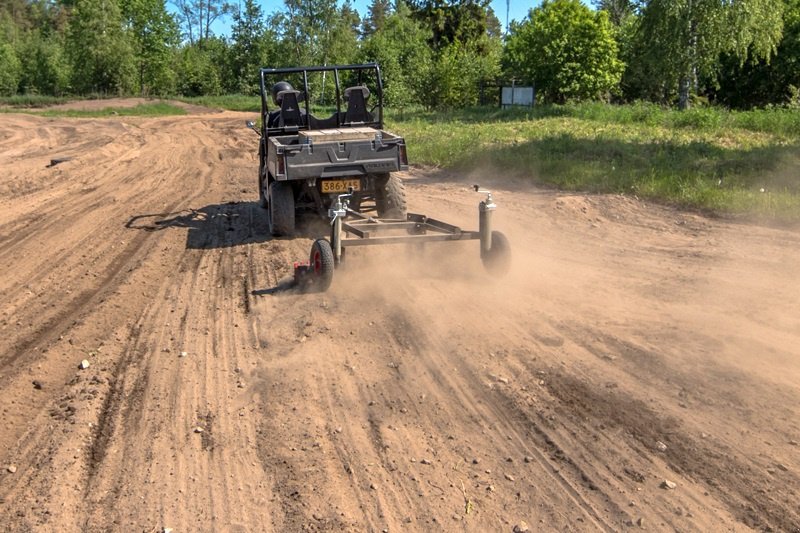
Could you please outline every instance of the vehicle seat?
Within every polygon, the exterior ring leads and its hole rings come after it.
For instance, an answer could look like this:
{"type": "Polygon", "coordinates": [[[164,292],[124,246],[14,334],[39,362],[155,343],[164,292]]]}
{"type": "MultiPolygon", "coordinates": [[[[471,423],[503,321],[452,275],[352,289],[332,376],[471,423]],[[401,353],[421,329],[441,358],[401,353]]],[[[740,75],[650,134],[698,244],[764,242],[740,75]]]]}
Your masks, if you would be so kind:
{"type": "Polygon", "coordinates": [[[295,90],[286,90],[277,93],[276,98],[281,107],[278,123],[278,127],[287,128],[295,128],[304,125],[299,103],[302,99],[302,92],[295,90]]]}
{"type": "Polygon", "coordinates": [[[343,95],[344,99],[347,103],[347,109],[345,114],[344,123],[346,125],[362,124],[374,121],[367,109],[366,102],[370,94],[369,88],[362,86],[356,86],[345,89],[343,95]]]}

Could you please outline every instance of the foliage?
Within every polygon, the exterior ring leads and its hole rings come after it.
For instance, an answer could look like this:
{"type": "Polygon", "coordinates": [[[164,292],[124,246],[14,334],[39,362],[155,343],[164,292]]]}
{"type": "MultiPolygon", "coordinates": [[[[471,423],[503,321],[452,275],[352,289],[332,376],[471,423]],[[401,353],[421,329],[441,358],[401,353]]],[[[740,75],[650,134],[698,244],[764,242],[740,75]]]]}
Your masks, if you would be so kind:
{"type": "Polygon", "coordinates": [[[391,0],[373,0],[368,8],[368,15],[362,20],[361,33],[364,38],[368,38],[382,29],[386,20],[390,15],[392,8],[392,4],[391,0]]]}
{"type": "Polygon", "coordinates": [[[358,14],[347,0],[339,9],[335,0],[284,0],[285,10],[273,15],[269,24],[279,39],[279,66],[322,65],[350,63],[356,57],[358,30],[360,20],[358,14]]]}
{"type": "Polygon", "coordinates": [[[499,74],[499,65],[500,47],[491,46],[497,42],[486,37],[481,45],[473,46],[456,42],[445,47],[425,71],[424,79],[427,84],[421,92],[421,102],[429,108],[447,109],[477,105],[481,83],[495,79],[499,74]]]}
{"type": "Polygon", "coordinates": [[[0,39],[0,95],[12,95],[16,93],[18,87],[21,71],[21,65],[12,46],[7,43],[3,43],[0,39]]]}
{"type": "Polygon", "coordinates": [[[721,70],[718,80],[719,84],[710,91],[717,102],[736,108],[747,108],[759,106],[778,105],[800,106],[800,95],[798,91],[800,87],[800,0],[786,0],[784,11],[784,32],[775,56],[771,61],[763,59],[743,63],[731,55],[722,55],[721,70]]]}
{"type": "Polygon", "coordinates": [[[22,73],[20,81],[20,91],[27,93],[39,93],[58,96],[66,93],[70,90],[71,65],[65,51],[62,38],[57,34],[46,36],[39,30],[33,30],[20,40],[18,49],[22,65],[22,73]]]}
{"type": "Polygon", "coordinates": [[[218,95],[222,92],[221,72],[211,52],[215,49],[219,52],[224,48],[224,43],[214,40],[206,41],[205,46],[197,45],[186,46],[182,49],[179,55],[176,68],[178,93],[185,96],[218,95]]]}
{"type": "Polygon", "coordinates": [[[548,101],[560,103],[573,100],[606,98],[618,85],[623,67],[617,56],[617,46],[605,11],[594,12],[577,0],[544,0],[540,7],[531,10],[528,19],[512,26],[507,42],[504,61],[507,75],[535,82],[538,94],[548,101]]]}
{"type": "Polygon", "coordinates": [[[226,90],[233,93],[252,94],[257,94],[259,90],[259,84],[257,75],[259,67],[269,64],[275,55],[273,49],[274,35],[268,31],[259,5],[253,0],[245,0],[242,11],[234,14],[234,24],[232,28],[231,43],[228,55],[229,59],[230,75],[226,90]]]}
{"type": "Polygon", "coordinates": [[[748,57],[767,58],[775,52],[781,36],[783,3],[779,0],[740,0],[736,2],[721,2],[717,0],[649,0],[643,10],[639,35],[637,41],[643,52],[641,59],[646,66],[647,78],[652,79],[663,93],[676,87],[680,98],[679,103],[681,108],[688,108],[690,92],[696,92],[698,76],[714,78],[718,68],[720,54],[726,53],[743,63],[748,57]]]}
{"type": "Polygon", "coordinates": [[[178,11],[179,22],[190,45],[200,44],[205,40],[212,38],[211,25],[217,20],[223,18],[233,12],[233,5],[223,0],[172,0],[178,11]]]}
{"type": "Polygon", "coordinates": [[[432,30],[430,44],[436,50],[446,48],[455,43],[468,44],[480,42],[487,34],[499,38],[501,31],[500,23],[490,6],[490,0],[409,0],[408,3],[415,18],[432,30]]]}
{"type": "Polygon", "coordinates": [[[627,19],[635,14],[638,1],[630,0],[594,0],[594,4],[598,10],[604,11],[608,13],[609,19],[613,25],[618,27],[623,25],[627,19]]]}
{"type": "Polygon", "coordinates": [[[116,0],[77,0],[70,19],[67,34],[67,51],[73,66],[72,75],[72,85],[80,92],[97,92],[113,94],[124,94],[130,92],[133,87],[134,65],[133,51],[128,37],[123,30],[121,9],[116,0]]]}
{"type": "Polygon", "coordinates": [[[174,92],[175,80],[171,65],[173,56],[172,51],[179,43],[179,31],[177,23],[166,10],[164,0],[122,0],[123,11],[129,30],[135,57],[136,85],[141,95],[158,94],[170,94],[174,92]]]}
{"type": "Polygon", "coordinates": [[[386,104],[391,107],[401,108],[422,102],[430,86],[424,76],[419,75],[429,68],[432,58],[427,42],[431,33],[411,18],[409,9],[403,2],[399,2],[395,11],[387,16],[376,30],[364,41],[361,52],[363,61],[375,61],[381,66],[386,104]]]}

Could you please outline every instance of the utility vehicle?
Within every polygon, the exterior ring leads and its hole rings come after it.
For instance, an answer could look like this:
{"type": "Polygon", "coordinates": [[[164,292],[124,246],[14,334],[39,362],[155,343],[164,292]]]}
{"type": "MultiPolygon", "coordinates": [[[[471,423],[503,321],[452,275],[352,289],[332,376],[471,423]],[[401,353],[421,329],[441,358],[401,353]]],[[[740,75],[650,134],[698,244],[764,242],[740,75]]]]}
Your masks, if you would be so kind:
{"type": "Polygon", "coordinates": [[[349,192],[349,208],[360,213],[373,211],[380,217],[403,219],[407,216],[404,184],[395,173],[408,168],[405,140],[401,137],[383,129],[383,87],[379,65],[369,64],[260,69],[261,123],[248,122],[248,126],[260,135],[258,183],[259,205],[267,210],[269,232],[275,236],[289,236],[294,232],[297,214],[310,211],[325,217],[341,193],[349,192]]]}

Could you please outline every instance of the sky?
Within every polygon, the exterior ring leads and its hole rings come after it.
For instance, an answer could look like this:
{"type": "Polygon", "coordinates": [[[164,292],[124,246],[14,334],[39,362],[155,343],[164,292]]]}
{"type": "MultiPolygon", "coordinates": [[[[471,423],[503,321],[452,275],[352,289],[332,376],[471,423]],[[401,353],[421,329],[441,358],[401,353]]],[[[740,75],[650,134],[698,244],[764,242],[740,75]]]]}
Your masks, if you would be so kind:
{"type": "MultiPolygon", "coordinates": [[[[527,16],[530,9],[541,4],[540,0],[508,0],[508,10],[509,22],[515,20],[522,20],[527,16]]],[[[506,27],[506,15],[507,7],[506,0],[492,0],[491,6],[500,21],[504,31],[506,27]]],[[[260,0],[262,12],[266,15],[283,8],[283,0],[260,0]]],[[[212,26],[214,33],[218,35],[230,36],[231,17],[227,17],[225,21],[219,21],[212,26]]],[[[366,16],[371,0],[351,0],[354,6],[362,17],[366,16]]],[[[228,0],[235,4],[236,0],[228,0]]]]}

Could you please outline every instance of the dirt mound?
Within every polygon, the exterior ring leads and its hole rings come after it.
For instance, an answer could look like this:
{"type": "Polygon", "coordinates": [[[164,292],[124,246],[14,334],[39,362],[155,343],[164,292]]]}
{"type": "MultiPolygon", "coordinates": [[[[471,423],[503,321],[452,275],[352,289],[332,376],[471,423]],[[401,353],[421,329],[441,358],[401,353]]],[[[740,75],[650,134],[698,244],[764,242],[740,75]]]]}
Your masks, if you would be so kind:
{"type": "MultiPolygon", "coordinates": [[[[270,239],[255,191],[257,138],[242,126],[245,114],[221,113],[215,115],[75,121],[10,114],[0,122],[0,426],[0,529],[12,531],[203,530],[260,531],[488,531],[537,530],[616,531],[637,525],[654,530],[799,530],[800,457],[800,318],[800,237],[797,232],[720,222],[618,196],[566,194],[495,181],[496,223],[511,239],[514,261],[509,277],[494,280],[482,270],[476,242],[354,250],[327,294],[303,294],[290,287],[291,262],[306,259],[312,240],[328,226],[308,221],[296,239],[270,239]],[[54,156],[72,159],[49,167],[54,156]]],[[[474,229],[479,197],[461,180],[427,171],[406,175],[411,210],[474,229]]]]}

